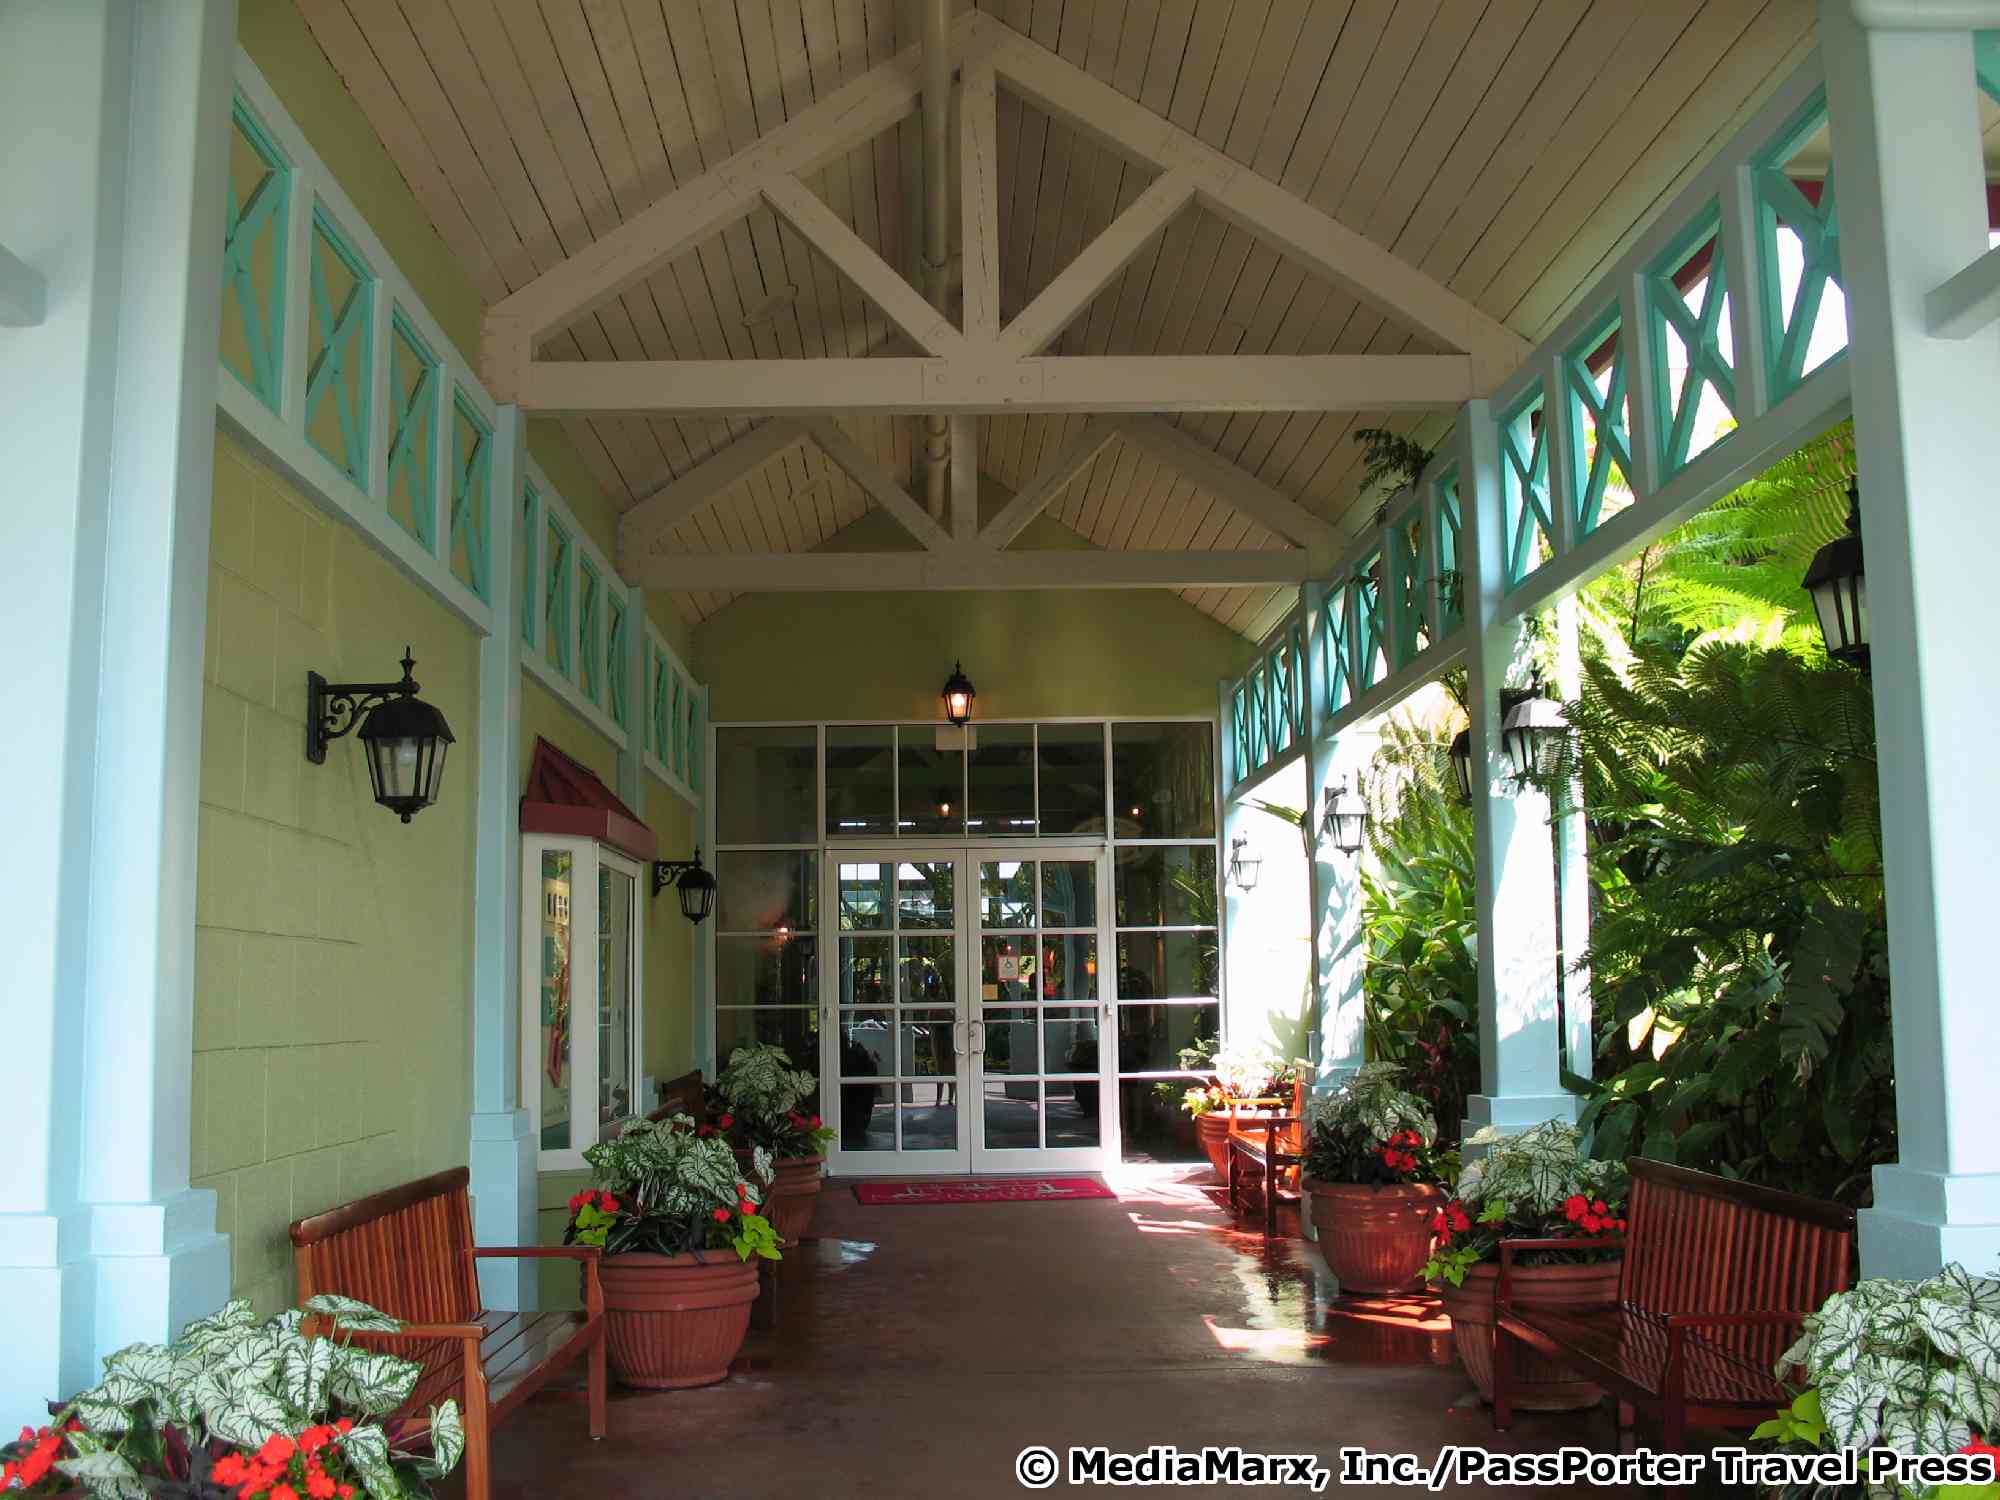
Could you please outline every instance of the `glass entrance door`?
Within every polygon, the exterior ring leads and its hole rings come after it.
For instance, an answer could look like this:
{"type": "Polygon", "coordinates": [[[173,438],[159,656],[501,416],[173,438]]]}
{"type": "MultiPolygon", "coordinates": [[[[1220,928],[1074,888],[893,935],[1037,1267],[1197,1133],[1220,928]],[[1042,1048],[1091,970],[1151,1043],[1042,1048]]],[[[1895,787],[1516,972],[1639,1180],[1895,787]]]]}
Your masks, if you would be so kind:
{"type": "Polygon", "coordinates": [[[1111,1059],[1100,1048],[1107,1000],[1098,978],[1107,873],[1102,851],[1018,846],[938,850],[834,850],[825,858],[826,901],[838,933],[826,953],[822,1074],[836,1138],[828,1159],[833,1170],[857,1175],[1095,1169],[1107,1159],[1104,1078],[1111,1059]]]}

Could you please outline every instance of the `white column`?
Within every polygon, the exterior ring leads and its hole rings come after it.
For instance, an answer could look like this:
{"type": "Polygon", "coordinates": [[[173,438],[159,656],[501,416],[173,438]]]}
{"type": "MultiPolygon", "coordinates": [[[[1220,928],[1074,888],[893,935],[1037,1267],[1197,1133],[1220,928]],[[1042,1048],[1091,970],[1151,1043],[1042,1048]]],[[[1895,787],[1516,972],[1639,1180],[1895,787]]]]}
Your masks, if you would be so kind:
{"type": "MultiPolygon", "coordinates": [[[[1555,823],[1560,952],[1559,984],[1562,1003],[1563,1059],[1572,1072],[1586,1078],[1593,1076],[1594,1038],[1594,1008],[1590,972],[1575,965],[1588,948],[1591,934],[1591,877],[1589,865],[1587,818],[1583,805],[1583,789],[1580,775],[1571,786],[1572,810],[1555,823]]],[[[1575,703],[1583,690],[1577,603],[1573,594],[1554,606],[1557,641],[1556,690],[1564,703],[1575,703]]]]}
{"type": "Polygon", "coordinates": [[[1490,403],[1475,400],[1460,411],[1461,493],[1471,649],[1468,655],[1479,947],[1481,1092],[1468,1098],[1468,1128],[1491,1124],[1513,1131],[1555,1117],[1574,1119],[1577,1101],[1561,1087],[1555,919],[1557,897],[1549,802],[1541,792],[1516,787],[1501,741],[1500,690],[1513,677],[1526,680],[1523,623],[1499,618],[1504,588],[1503,539],[1505,521],[1497,431],[1490,403]]]}
{"type": "Polygon", "coordinates": [[[0,1095],[0,1423],[39,1418],[43,1401],[89,1383],[102,1355],[132,1340],[162,1340],[228,1296],[230,1260],[209,1193],[190,1191],[193,952],[200,730],[224,196],[235,7],[231,0],[152,6],[117,0],[39,0],[0,12],[0,135],[14,144],[0,198],[0,236],[48,275],[46,321],[0,336],[0,445],[11,459],[8,545],[0,554],[0,657],[20,712],[0,745],[0,774],[25,793],[9,805],[9,858],[0,878],[13,933],[13,982],[7,1012],[10,1084],[0,1095]]]}
{"type": "Polygon", "coordinates": [[[1927,337],[1925,295],[1986,251],[1987,224],[1972,40],[1969,31],[1862,31],[1847,4],[1825,3],[1821,27],[1840,208],[1864,542],[1868,575],[1889,933],[1900,1162],[1875,1169],[1875,1207],[1861,1215],[1863,1272],[1918,1277],[1952,1260],[1984,1273],[2000,1262],[2000,1097],[1992,1087],[1990,1061],[2000,1047],[2000,1010],[1991,997],[1993,850],[2000,845],[2000,804],[1993,796],[1989,751],[2000,731],[2000,662],[1990,639],[1993,558],[2000,557],[2000,508],[1993,504],[1992,392],[2000,388],[2000,331],[1990,328],[1962,342],[1927,337]]]}
{"type": "MultiPolygon", "coordinates": [[[[1316,1088],[1324,1091],[1337,1087],[1364,1062],[1365,1016],[1364,980],[1366,956],[1362,919],[1361,869],[1368,852],[1343,853],[1322,837],[1315,849],[1314,949],[1320,1007],[1316,1088]]],[[[1349,728],[1335,741],[1318,746],[1314,766],[1317,784],[1313,817],[1321,820],[1333,789],[1344,784],[1349,810],[1364,796],[1365,779],[1380,736],[1372,729],[1349,728]]]]}
{"type": "MultiPolygon", "coordinates": [[[[537,1146],[532,1119],[520,1104],[521,997],[518,927],[521,901],[519,802],[521,791],[521,584],[515,554],[525,482],[525,420],[517,405],[502,405],[496,413],[489,501],[491,564],[488,575],[494,632],[481,641],[479,663],[479,746],[474,885],[473,1109],[469,1152],[475,1240],[491,1247],[537,1243],[537,1146]]],[[[533,1261],[485,1260],[478,1265],[482,1297],[490,1310],[533,1310],[537,1305],[537,1280],[533,1261]]]]}

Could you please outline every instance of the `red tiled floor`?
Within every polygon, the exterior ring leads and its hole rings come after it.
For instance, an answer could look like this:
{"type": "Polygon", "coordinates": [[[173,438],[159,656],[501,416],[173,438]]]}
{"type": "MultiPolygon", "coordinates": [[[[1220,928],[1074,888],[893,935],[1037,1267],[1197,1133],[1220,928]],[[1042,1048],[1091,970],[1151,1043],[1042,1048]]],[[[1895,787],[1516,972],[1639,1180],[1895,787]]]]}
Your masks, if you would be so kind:
{"type": "MultiPolygon", "coordinates": [[[[1315,1453],[1336,1472],[1342,1446],[1434,1456],[1448,1442],[1532,1451],[1570,1444],[1616,1447],[1607,1415],[1527,1416],[1499,1439],[1453,1361],[1448,1326],[1425,1299],[1335,1299],[1315,1246],[1235,1226],[1200,1182],[1156,1180],[1121,1187],[1118,1200],[864,1208],[838,1183],[826,1187],[810,1241],[779,1269],[778,1327],[753,1331],[735,1375],[722,1385],[670,1394],[614,1393],[610,1438],[596,1445],[586,1439],[579,1392],[557,1392],[522,1411],[494,1440],[500,1497],[651,1495],[699,1500],[791,1489],[816,1497],[904,1495],[1019,1496],[1014,1459],[1025,1446],[1105,1445],[1117,1452],[1237,1443],[1254,1452],[1315,1453]]],[[[1503,1493],[1446,1487],[1443,1494],[1503,1493]]]]}

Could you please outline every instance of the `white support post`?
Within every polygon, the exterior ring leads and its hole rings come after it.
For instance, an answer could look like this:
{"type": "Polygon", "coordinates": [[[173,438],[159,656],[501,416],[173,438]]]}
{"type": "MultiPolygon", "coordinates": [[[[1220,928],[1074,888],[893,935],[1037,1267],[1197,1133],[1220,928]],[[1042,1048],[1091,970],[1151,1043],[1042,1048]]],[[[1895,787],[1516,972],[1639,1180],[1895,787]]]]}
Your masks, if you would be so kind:
{"type": "MultiPolygon", "coordinates": [[[[646,696],[645,647],[647,625],[644,588],[637,585],[622,585],[626,614],[623,662],[607,663],[607,672],[622,671],[625,675],[626,724],[619,750],[617,795],[637,818],[644,820],[646,696]]],[[[615,577],[605,579],[606,589],[620,589],[621,581],[615,577]]]]}
{"type": "Polygon", "coordinates": [[[1468,654],[1478,919],[1481,1092],[1468,1099],[1467,1130],[1490,1124],[1512,1132],[1551,1118],[1574,1119],[1577,1102],[1560,1085],[1556,937],[1556,893],[1548,798],[1538,792],[1516,787],[1501,742],[1500,693],[1522,653],[1520,624],[1502,618],[1505,513],[1495,415],[1489,402],[1474,401],[1460,414],[1462,543],[1466,551],[1468,625],[1473,632],[1468,654]]]}
{"type": "Polygon", "coordinates": [[[135,1340],[164,1340],[229,1294],[229,1242],[215,1231],[214,1194],[190,1188],[195,899],[201,723],[223,219],[235,5],[225,0],[156,7],[118,0],[40,0],[0,12],[0,134],[38,142],[32,168],[15,173],[0,209],[0,237],[49,270],[45,320],[0,338],[0,387],[11,391],[13,517],[3,564],[7,678],[37,717],[0,742],[0,764],[14,785],[50,788],[10,807],[10,858],[0,883],[14,926],[14,985],[7,1011],[11,1082],[0,1098],[0,1418],[9,1425],[45,1419],[43,1402],[90,1383],[104,1354],[135,1340]]]}
{"type": "Polygon", "coordinates": [[[1876,1168],[1874,1206],[1861,1214],[1860,1261],[1865,1275],[1922,1276],[1953,1260],[1982,1275],[2000,1264],[2000,1112],[1987,1063],[2000,1045],[2000,1011],[1991,1003],[1993,860],[2000,818],[1980,751],[2000,729],[2000,663],[1975,626],[1991,609],[1991,559],[2000,553],[2000,514],[1989,497],[1996,451],[1989,400],[2000,379],[2000,335],[1946,341],[1929,337],[1926,296],[1985,251],[1987,223],[1972,34],[1942,30],[1861,30],[1846,3],[1822,5],[1821,32],[1840,205],[1863,531],[1867,559],[1893,1008],[1899,1162],[1876,1168]]]}
{"type": "MultiPolygon", "coordinates": [[[[1361,870],[1369,851],[1346,855],[1329,844],[1316,844],[1314,865],[1316,886],[1313,930],[1320,1011],[1316,1089],[1336,1088],[1365,1061],[1365,937],[1362,926],[1361,870]]],[[[1312,773],[1315,789],[1315,816],[1326,804],[1332,789],[1344,783],[1349,799],[1366,794],[1363,781],[1378,744],[1378,736],[1366,726],[1359,726],[1315,747],[1312,773]]]]}
{"type": "MultiPolygon", "coordinates": [[[[519,963],[521,736],[521,588],[514,561],[526,475],[525,418],[511,403],[496,411],[489,497],[493,630],[479,644],[479,744],[474,887],[473,1108],[469,1157],[476,1242],[493,1247],[536,1243],[537,1146],[530,1116],[520,1105],[521,1016],[519,963]]],[[[529,1312],[538,1305],[534,1261],[482,1260],[479,1271],[482,1299],[492,1309],[529,1312]]]]}
{"type": "MultiPolygon", "coordinates": [[[[1590,972],[1576,964],[1589,947],[1591,932],[1591,888],[1587,820],[1581,776],[1570,786],[1571,810],[1555,822],[1557,873],[1559,986],[1562,1005],[1563,1065],[1585,1079],[1593,1075],[1594,1039],[1594,1007],[1590,972]]],[[[1554,606],[1557,640],[1556,689],[1563,703],[1576,703],[1583,689],[1577,599],[1569,594],[1554,606]]]]}

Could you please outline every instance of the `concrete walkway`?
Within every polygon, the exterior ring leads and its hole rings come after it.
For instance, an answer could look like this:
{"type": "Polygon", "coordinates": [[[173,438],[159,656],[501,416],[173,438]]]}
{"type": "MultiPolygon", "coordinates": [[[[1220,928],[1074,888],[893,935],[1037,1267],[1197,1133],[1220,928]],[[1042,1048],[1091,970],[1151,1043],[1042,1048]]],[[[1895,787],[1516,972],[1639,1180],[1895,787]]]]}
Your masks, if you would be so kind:
{"type": "MultiPolygon", "coordinates": [[[[865,1208],[838,1182],[826,1185],[810,1240],[779,1270],[778,1327],[754,1331],[727,1383],[675,1394],[614,1393],[609,1439],[588,1442],[577,1390],[537,1401],[495,1437],[495,1472],[501,1497],[657,1495],[682,1500],[763,1495],[1020,1497],[1015,1460],[1023,1448],[1103,1445],[1116,1453],[1235,1444],[1255,1453],[1314,1453],[1338,1477],[1343,1446],[1432,1457],[1448,1443],[1536,1451],[1571,1444],[1616,1449],[1607,1413],[1529,1417],[1500,1439],[1453,1361],[1449,1330],[1421,1301],[1337,1302],[1315,1246],[1235,1228],[1207,1172],[1120,1180],[1117,1200],[865,1208]]],[[[1530,1493],[1526,1488],[1446,1486],[1442,1494],[1530,1493]]],[[[1127,1486],[1122,1493],[1221,1494],[1206,1484],[1191,1490],[1127,1486]]],[[[1545,1497],[1586,1491],[1536,1488],[1545,1497]]]]}

